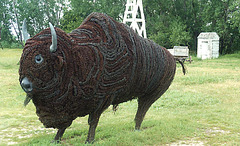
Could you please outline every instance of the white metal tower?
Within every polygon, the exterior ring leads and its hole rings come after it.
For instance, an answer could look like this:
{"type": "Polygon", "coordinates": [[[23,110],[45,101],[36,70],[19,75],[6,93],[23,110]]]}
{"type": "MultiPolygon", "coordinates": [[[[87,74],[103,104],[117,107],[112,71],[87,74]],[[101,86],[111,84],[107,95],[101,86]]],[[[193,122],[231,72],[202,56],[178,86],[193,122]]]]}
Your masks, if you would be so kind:
{"type": "Polygon", "coordinates": [[[123,24],[124,23],[128,25],[134,30],[141,36],[145,38],[147,38],[146,33],[145,23],[145,19],[144,15],[143,10],[142,0],[127,0],[126,7],[124,14],[123,24]]]}

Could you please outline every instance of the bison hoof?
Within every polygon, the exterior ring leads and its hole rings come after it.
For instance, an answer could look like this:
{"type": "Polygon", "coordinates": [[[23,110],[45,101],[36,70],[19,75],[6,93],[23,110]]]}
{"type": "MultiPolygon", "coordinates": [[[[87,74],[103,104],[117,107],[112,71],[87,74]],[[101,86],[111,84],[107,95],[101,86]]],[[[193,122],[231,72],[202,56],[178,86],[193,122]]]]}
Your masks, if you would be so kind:
{"type": "Polygon", "coordinates": [[[86,139],[85,144],[93,144],[94,142],[94,140],[87,140],[86,139]]]}
{"type": "Polygon", "coordinates": [[[138,132],[142,131],[140,129],[135,129],[134,131],[138,132]]]}
{"type": "Polygon", "coordinates": [[[135,131],[140,131],[140,126],[136,126],[135,129],[135,131]]]}
{"type": "Polygon", "coordinates": [[[52,140],[51,143],[58,144],[62,142],[59,140],[52,140]]]}

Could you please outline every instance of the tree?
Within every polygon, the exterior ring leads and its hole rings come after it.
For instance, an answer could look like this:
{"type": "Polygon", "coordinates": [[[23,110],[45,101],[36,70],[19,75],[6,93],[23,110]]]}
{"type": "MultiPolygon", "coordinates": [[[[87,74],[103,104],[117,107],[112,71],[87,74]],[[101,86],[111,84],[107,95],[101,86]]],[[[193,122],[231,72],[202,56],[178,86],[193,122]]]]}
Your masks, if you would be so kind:
{"type": "Polygon", "coordinates": [[[13,42],[14,41],[12,36],[10,32],[10,21],[11,17],[10,13],[11,13],[9,10],[9,6],[10,2],[7,0],[1,0],[0,3],[0,27],[2,28],[1,31],[1,41],[13,42]]]}
{"type": "Polygon", "coordinates": [[[179,13],[181,13],[181,9],[183,8],[177,5],[180,5],[175,3],[178,1],[166,0],[155,0],[150,2],[148,1],[143,1],[147,27],[146,27],[149,38],[154,40],[154,41],[167,48],[172,48],[173,46],[180,45],[192,45],[188,43],[191,39],[190,34],[188,28],[186,24],[186,18],[183,19],[179,13]]]}
{"type": "Polygon", "coordinates": [[[235,20],[240,19],[239,8],[239,1],[235,0],[209,0],[204,4],[203,15],[202,14],[204,23],[202,27],[203,32],[204,31],[213,31],[217,32],[220,37],[220,52],[221,54],[232,53],[240,49],[240,47],[239,49],[240,43],[239,22],[235,20]]]}
{"type": "Polygon", "coordinates": [[[39,32],[43,29],[50,26],[48,26],[49,21],[50,22],[55,26],[60,26],[60,19],[62,15],[64,7],[66,6],[65,4],[65,0],[38,0],[40,1],[32,0],[1,0],[0,3],[0,28],[2,25],[2,40],[10,43],[14,41],[17,41],[23,45],[22,40],[21,28],[23,20],[26,18],[27,19],[28,31],[31,36],[32,36],[39,32]],[[14,32],[17,36],[17,39],[14,39],[13,36],[10,31],[11,28],[13,28],[14,32]]]}
{"type": "Polygon", "coordinates": [[[170,33],[169,39],[171,46],[190,45],[188,43],[190,40],[190,36],[189,32],[185,31],[187,30],[187,26],[180,20],[182,19],[177,19],[179,18],[175,19],[174,19],[170,25],[170,29],[171,35],[170,33]]]}
{"type": "MultiPolygon", "coordinates": [[[[157,43],[167,48],[171,48],[176,45],[188,45],[191,51],[196,51],[197,41],[197,36],[202,32],[206,31],[217,32],[220,37],[220,54],[231,53],[240,50],[240,4],[240,0],[150,0],[143,0],[144,11],[146,22],[147,37],[152,39],[157,43]]],[[[62,28],[64,31],[69,32],[78,27],[89,14],[93,12],[100,12],[105,13],[112,17],[116,20],[122,22],[122,20],[125,8],[126,0],[69,0],[71,6],[67,6],[66,0],[4,0],[0,0],[0,27],[2,27],[2,39],[1,41],[14,42],[15,40],[10,31],[10,28],[15,28],[16,34],[18,34],[18,38],[17,40],[21,42],[21,31],[22,21],[27,18],[28,32],[32,36],[39,32],[43,29],[49,27],[47,22],[51,22],[55,26],[62,28]]]]}
{"type": "Polygon", "coordinates": [[[239,31],[240,21],[240,1],[238,0],[177,0],[155,0],[149,1],[145,0],[143,3],[147,22],[146,23],[147,27],[146,27],[148,35],[149,36],[158,43],[168,48],[175,44],[189,45],[190,50],[195,51],[197,44],[196,40],[198,35],[202,32],[206,31],[217,32],[220,37],[220,54],[231,53],[240,50],[240,35],[239,31]],[[181,38],[181,36],[186,36],[186,38],[181,38]],[[178,37],[182,39],[180,41],[178,37]]]}
{"type": "MultiPolygon", "coordinates": [[[[12,6],[13,8],[13,12],[15,17],[15,21],[17,24],[17,30],[15,27],[14,29],[17,35],[17,37],[19,41],[23,48],[24,46],[22,36],[22,32],[20,26],[19,17],[18,16],[18,12],[16,10],[16,0],[13,0],[12,6]]],[[[13,23],[12,25],[14,26],[13,23]]]]}
{"type": "Polygon", "coordinates": [[[240,9],[239,11],[240,7],[240,1],[233,1],[229,7],[230,14],[229,15],[231,16],[229,16],[231,20],[232,24],[230,25],[234,28],[235,27],[238,27],[239,33],[240,31],[240,26],[239,28],[240,24],[240,9]]]}
{"type": "Polygon", "coordinates": [[[60,21],[61,15],[63,12],[64,7],[65,9],[65,0],[37,0],[39,1],[33,0],[18,0],[17,3],[17,11],[19,14],[19,16],[20,22],[21,24],[25,17],[27,20],[28,30],[30,35],[32,36],[44,29],[44,28],[49,27],[49,22],[50,22],[55,26],[60,26],[60,21]],[[26,6],[27,4],[27,8],[26,6]]]}
{"type": "Polygon", "coordinates": [[[70,10],[66,10],[65,9],[63,18],[61,21],[61,28],[67,32],[69,32],[74,29],[78,27],[87,16],[93,12],[98,12],[105,13],[114,18],[115,20],[122,21],[123,15],[125,8],[126,1],[124,0],[70,0],[71,4],[71,8],[70,10]]]}

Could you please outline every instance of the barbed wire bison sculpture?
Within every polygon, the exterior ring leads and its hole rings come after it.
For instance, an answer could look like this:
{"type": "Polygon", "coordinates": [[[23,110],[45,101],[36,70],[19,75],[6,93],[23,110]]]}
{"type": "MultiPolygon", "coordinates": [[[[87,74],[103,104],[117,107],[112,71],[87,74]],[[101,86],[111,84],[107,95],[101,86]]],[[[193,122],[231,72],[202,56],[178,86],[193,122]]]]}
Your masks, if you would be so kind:
{"type": "Polygon", "coordinates": [[[57,128],[58,130],[54,140],[59,141],[64,133],[65,129],[71,125],[73,120],[79,117],[89,115],[88,123],[90,125],[86,143],[94,142],[95,132],[100,116],[106,108],[112,105],[115,107],[121,103],[137,98],[138,102],[138,109],[135,118],[135,129],[139,130],[144,117],[149,108],[169,87],[175,75],[176,65],[174,58],[165,48],[161,47],[152,41],[141,37],[130,28],[124,24],[117,22],[105,14],[97,13],[92,13],[85,19],[79,27],[68,34],[58,28],[54,28],[50,23],[50,27],[31,38],[27,40],[20,60],[19,79],[22,88],[28,94],[24,103],[26,106],[31,99],[36,107],[36,113],[43,124],[46,128],[57,128]]]}

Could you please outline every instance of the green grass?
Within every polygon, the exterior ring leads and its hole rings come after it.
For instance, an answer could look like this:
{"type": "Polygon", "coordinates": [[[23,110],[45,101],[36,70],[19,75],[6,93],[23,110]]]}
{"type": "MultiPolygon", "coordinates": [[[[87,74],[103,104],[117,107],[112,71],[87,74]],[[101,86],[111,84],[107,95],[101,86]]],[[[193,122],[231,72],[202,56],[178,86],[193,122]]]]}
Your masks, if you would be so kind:
{"type": "MultiPolygon", "coordinates": [[[[135,100],[126,103],[120,104],[118,110],[114,113],[111,109],[111,107],[102,114],[96,132],[95,143],[92,145],[169,145],[173,144],[177,145],[181,144],[196,145],[204,144],[205,145],[240,145],[240,54],[232,54],[230,55],[220,56],[220,58],[211,60],[200,60],[194,57],[192,64],[186,63],[188,72],[185,76],[182,74],[180,65],[177,66],[177,70],[175,78],[168,91],[157,101],[152,106],[149,110],[143,122],[141,131],[134,131],[134,118],[137,107],[137,101],[135,100]]],[[[55,136],[56,130],[44,128],[35,113],[35,106],[31,103],[26,107],[22,106],[25,98],[25,94],[20,87],[18,79],[18,62],[22,52],[22,49],[5,49],[0,51],[0,132],[0,145],[56,145],[50,143],[55,136]]],[[[66,131],[60,145],[84,145],[88,130],[87,117],[77,118],[73,123],[66,131]]]]}

